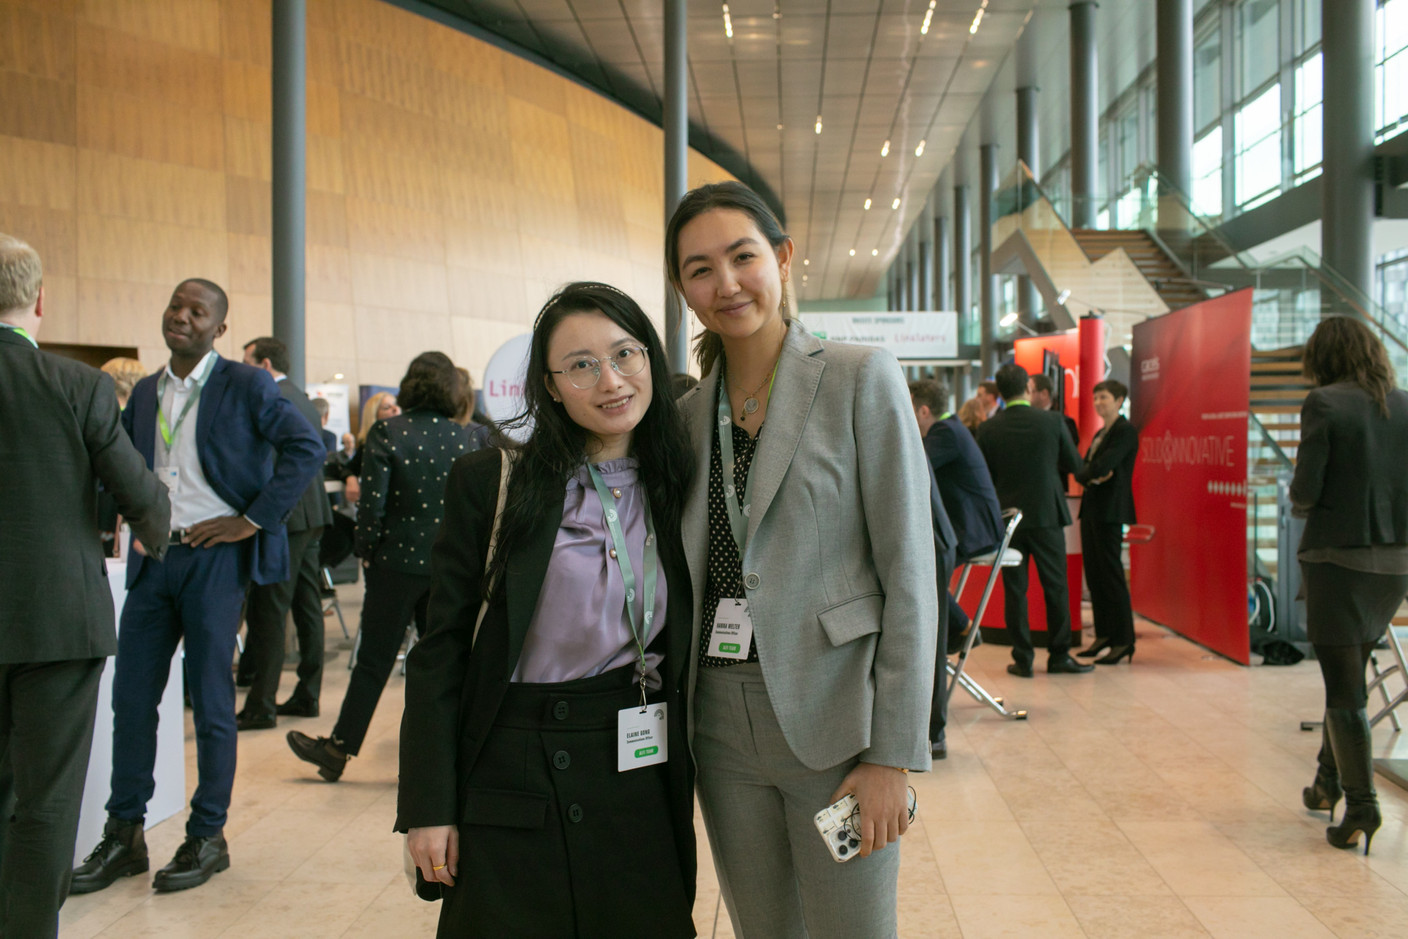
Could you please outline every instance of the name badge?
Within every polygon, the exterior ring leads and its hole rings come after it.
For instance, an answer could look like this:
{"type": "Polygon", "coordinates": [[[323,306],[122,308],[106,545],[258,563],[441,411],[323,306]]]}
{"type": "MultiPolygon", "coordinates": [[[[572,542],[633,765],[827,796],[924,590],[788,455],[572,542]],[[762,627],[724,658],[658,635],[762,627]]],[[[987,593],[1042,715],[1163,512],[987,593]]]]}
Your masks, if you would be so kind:
{"type": "Polygon", "coordinates": [[[161,481],[165,484],[169,491],[174,494],[179,486],[180,478],[180,467],[162,467],[157,470],[157,474],[161,481]]]}
{"type": "Polygon", "coordinates": [[[746,660],[752,643],[753,629],[747,599],[723,598],[718,603],[707,653],[711,657],[736,660],[746,660]]]}
{"type": "Polygon", "coordinates": [[[634,706],[618,711],[618,772],[624,772],[664,762],[668,759],[667,722],[667,703],[662,702],[647,705],[644,709],[634,706]]]}

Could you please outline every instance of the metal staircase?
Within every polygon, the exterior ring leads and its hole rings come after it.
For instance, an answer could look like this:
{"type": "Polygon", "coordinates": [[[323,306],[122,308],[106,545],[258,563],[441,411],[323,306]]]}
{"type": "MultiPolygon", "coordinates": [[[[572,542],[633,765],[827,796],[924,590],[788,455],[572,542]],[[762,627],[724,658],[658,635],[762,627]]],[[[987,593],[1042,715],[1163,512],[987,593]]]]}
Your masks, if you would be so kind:
{"type": "Polygon", "coordinates": [[[1207,293],[1193,282],[1178,262],[1151,233],[1141,230],[1072,229],[1071,233],[1092,262],[1096,261],[1115,250],[1123,250],[1171,312],[1207,299],[1207,293]]]}

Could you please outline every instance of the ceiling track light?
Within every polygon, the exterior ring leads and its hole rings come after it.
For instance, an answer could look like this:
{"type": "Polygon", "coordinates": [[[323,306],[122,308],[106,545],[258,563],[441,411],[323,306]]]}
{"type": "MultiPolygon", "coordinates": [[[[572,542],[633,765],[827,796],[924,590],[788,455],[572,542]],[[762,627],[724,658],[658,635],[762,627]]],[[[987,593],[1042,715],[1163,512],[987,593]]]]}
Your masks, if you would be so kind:
{"type": "Polygon", "coordinates": [[[988,0],[981,0],[979,7],[976,12],[969,30],[970,35],[975,35],[979,28],[984,16],[988,4],[988,0]]]}
{"type": "Polygon", "coordinates": [[[722,12],[726,37],[731,40],[733,37],[733,30],[729,5],[725,2],[722,6],[722,12]]]}
{"type": "Polygon", "coordinates": [[[936,6],[937,0],[930,0],[928,7],[925,14],[921,28],[921,35],[927,35],[936,6]]]}
{"type": "Polygon", "coordinates": [[[926,144],[926,140],[921,140],[917,146],[915,150],[915,156],[920,158],[923,154],[925,149],[926,144]]]}
{"type": "Polygon", "coordinates": [[[867,198],[864,203],[864,210],[868,211],[872,206],[872,198],[867,198]]]}
{"type": "Polygon", "coordinates": [[[897,210],[901,203],[901,197],[896,197],[892,203],[892,210],[897,210]]]}
{"type": "Polygon", "coordinates": [[[817,135],[821,134],[823,127],[822,117],[819,113],[816,118],[814,130],[817,135]]]}
{"type": "Polygon", "coordinates": [[[882,145],[881,154],[882,158],[888,157],[889,152],[891,143],[889,139],[886,139],[882,145]]]}

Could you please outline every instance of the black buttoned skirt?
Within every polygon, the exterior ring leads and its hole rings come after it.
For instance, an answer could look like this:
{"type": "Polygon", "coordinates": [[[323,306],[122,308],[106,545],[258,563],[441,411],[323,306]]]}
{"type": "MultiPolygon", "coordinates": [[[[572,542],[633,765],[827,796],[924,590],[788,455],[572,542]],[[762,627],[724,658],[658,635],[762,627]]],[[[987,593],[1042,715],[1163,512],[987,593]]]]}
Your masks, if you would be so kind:
{"type": "MultiPolygon", "coordinates": [[[[438,932],[439,937],[612,937],[693,937],[692,884],[685,883],[672,817],[668,763],[624,772],[617,772],[617,712],[640,702],[631,665],[590,678],[551,684],[511,684],[463,791],[457,885],[442,890],[443,903],[438,932]]],[[[676,759],[683,758],[685,741],[671,738],[669,746],[676,759]]]]}

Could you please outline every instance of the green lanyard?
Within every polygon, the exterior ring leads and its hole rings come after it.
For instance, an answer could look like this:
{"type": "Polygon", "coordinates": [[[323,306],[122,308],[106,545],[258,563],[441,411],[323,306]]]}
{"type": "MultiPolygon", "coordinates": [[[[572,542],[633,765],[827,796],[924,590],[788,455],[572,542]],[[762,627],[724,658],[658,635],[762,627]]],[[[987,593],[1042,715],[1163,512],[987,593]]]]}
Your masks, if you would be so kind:
{"type": "MultiPolygon", "coordinates": [[[[751,503],[739,504],[732,434],[732,416],[727,396],[725,376],[721,373],[718,384],[718,428],[722,469],[724,476],[724,495],[733,537],[738,549],[740,564],[743,559],[751,503]]],[[[777,368],[776,362],[769,383],[769,399],[777,368]]]]}
{"type": "Polygon", "coordinates": [[[628,625],[637,648],[642,708],[647,704],[644,682],[646,676],[645,643],[653,619],[658,577],[658,551],[655,528],[648,498],[642,485],[641,494],[645,502],[644,583],[643,616],[638,616],[635,609],[636,578],[629,556],[613,495],[596,466],[588,463],[589,472],[603,509],[604,515],[612,540],[625,591],[625,607],[628,625]]]}
{"type": "Polygon", "coordinates": [[[169,375],[167,371],[163,371],[158,383],[158,424],[162,438],[169,454],[172,448],[172,443],[192,408],[197,403],[205,381],[213,365],[213,360],[204,373],[195,383],[195,387],[178,416],[174,427],[169,425],[162,408],[162,400],[169,382],[169,375]]]}
{"type": "Polygon", "coordinates": [[[952,417],[953,413],[952,411],[948,411],[938,418],[938,420],[942,421],[952,417]]]}
{"type": "Polygon", "coordinates": [[[33,346],[38,349],[37,341],[23,328],[15,326],[3,325],[3,328],[7,328],[28,341],[33,346]]]}

